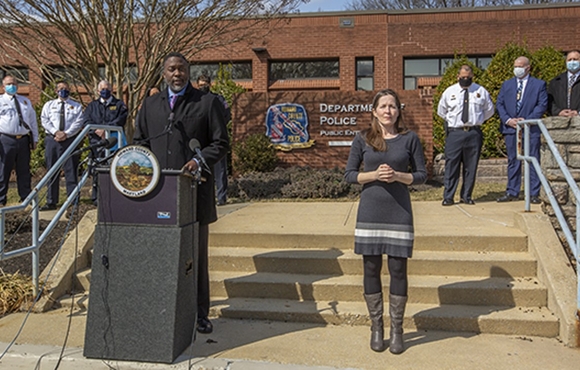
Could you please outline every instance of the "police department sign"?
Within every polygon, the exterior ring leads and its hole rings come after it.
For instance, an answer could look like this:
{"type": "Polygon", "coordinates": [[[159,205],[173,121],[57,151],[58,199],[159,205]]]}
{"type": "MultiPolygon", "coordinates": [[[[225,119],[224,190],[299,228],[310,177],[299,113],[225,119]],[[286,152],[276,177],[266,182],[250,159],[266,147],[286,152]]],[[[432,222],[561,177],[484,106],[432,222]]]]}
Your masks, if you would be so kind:
{"type": "Polygon", "coordinates": [[[314,140],[309,140],[308,125],[308,117],[306,111],[302,105],[290,103],[283,103],[270,106],[267,112],[266,119],[266,126],[267,130],[266,134],[270,139],[276,149],[287,151],[297,148],[308,148],[314,145],[314,140]]]}
{"type": "Polygon", "coordinates": [[[110,175],[115,188],[124,195],[135,198],[142,197],[148,194],[156,187],[160,177],[160,167],[156,158],[152,152],[147,148],[135,145],[124,147],[117,152],[112,162],[110,170],[110,175]]]}

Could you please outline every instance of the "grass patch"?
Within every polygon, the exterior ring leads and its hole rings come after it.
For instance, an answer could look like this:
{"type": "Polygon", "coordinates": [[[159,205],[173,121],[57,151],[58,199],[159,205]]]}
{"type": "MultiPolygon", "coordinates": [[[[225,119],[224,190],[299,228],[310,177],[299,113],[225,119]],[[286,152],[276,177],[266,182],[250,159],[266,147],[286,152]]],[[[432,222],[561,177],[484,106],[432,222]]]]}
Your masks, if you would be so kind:
{"type": "MultiPolygon", "coordinates": [[[[472,197],[475,201],[484,202],[493,201],[505,194],[505,183],[481,183],[476,182],[473,192],[472,197]]],[[[411,197],[412,201],[443,201],[443,186],[428,186],[422,185],[415,187],[411,187],[411,197]]],[[[461,184],[460,184],[456,192],[455,199],[457,202],[459,199],[459,192],[461,184]]]]}

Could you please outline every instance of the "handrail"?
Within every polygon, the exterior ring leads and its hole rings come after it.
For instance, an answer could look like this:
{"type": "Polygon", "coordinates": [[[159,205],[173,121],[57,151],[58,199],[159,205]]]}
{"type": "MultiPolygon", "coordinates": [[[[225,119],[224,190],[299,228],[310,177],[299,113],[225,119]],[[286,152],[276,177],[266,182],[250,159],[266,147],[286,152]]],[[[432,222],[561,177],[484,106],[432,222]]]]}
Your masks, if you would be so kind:
{"type": "Polygon", "coordinates": [[[580,190],[572,175],[569,170],[567,165],[562,158],[552,138],[542,120],[538,119],[532,120],[524,120],[517,123],[516,133],[518,148],[518,159],[524,161],[524,179],[525,211],[530,211],[530,163],[533,165],[544,190],[553,209],[562,230],[576,260],[577,282],[577,320],[580,320],[580,216],[580,190]],[[530,125],[538,126],[568,185],[572,191],[574,196],[576,208],[576,238],[572,233],[559,204],[546,178],[542,172],[540,164],[536,158],[530,156],[530,125]],[[523,135],[524,142],[521,146],[520,134],[522,126],[524,130],[523,135]],[[522,147],[524,151],[524,155],[519,152],[522,147]]]}
{"type": "MultiPolygon", "coordinates": [[[[79,180],[78,184],[71,194],[66,199],[42,234],[40,236],[39,197],[40,192],[61,169],[66,161],[76,149],[90,131],[100,129],[105,131],[106,139],[110,136],[111,131],[116,131],[118,136],[118,148],[123,146],[121,138],[123,131],[123,127],[102,125],[86,125],[79,133],[68,148],[39,182],[34,187],[31,192],[22,203],[12,206],[0,208],[0,261],[20,256],[28,253],[32,253],[32,277],[34,288],[34,295],[37,295],[39,290],[39,249],[62,216],[70,205],[80,193],[81,189],[87,181],[89,177],[88,170],[83,174],[79,180]],[[25,247],[7,252],[5,252],[5,226],[6,214],[8,213],[26,209],[29,205],[31,206],[32,230],[32,242],[30,246],[25,247]]],[[[105,155],[109,155],[109,150],[107,150],[105,155]]]]}

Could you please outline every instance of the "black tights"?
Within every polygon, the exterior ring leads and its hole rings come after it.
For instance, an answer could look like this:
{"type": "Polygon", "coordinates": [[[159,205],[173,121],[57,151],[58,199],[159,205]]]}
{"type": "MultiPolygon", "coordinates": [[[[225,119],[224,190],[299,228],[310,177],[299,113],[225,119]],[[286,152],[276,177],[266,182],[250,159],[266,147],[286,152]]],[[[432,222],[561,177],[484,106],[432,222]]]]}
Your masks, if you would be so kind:
{"type": "MultiPolygon", "coordinates": [[[[391,295],[407,296],[408,287],[407,270],[407,258],[388,256],[388,267],[390,278],[390,286],[389,291],[391,295]]],[[[364,271],[364,277],[363,282],[365,294],[372,294],[382,292],[381,274],[383,259],[383,255],[363,255],[364,271]]]]}

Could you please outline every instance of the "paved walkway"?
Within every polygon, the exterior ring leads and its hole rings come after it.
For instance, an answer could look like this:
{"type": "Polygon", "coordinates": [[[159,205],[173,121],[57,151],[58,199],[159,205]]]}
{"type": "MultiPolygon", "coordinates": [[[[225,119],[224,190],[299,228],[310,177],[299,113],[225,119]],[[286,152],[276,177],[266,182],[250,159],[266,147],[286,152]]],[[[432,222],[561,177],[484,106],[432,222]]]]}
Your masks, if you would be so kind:
{"type": "MultiPolygon", "coordinates": [[[[214,319],[215,331],[209,335],[198,335],[194,344],[171,365],[93,360],[86,359],[81,355],[85,332],[86,311],[73,311],[61,309],[41,314],[30,314],[16,343],[0,361],[0,369],[53,369],[58,365],[58,369],[161,369],[247,370],[384,369],[543,369],[580,369],[580,349],[567,348],[556,339],[464,333],[413,331],[404,333],[408,349],[398,357],[389,353],[374,353],[369,348],[370,331],[368,327],[350,326],[323,326],[312,324],[222,319],[214,319]],[[57,363],[64,345],[65,349],[61,363],[57,363]]],[[[219,208],[221,219],[210,228],[216,232],[223,228],[237,227],[257,230],[265,225],[282,233],[292,233],[298,229],[308,230],[333,229],[337,232],[352,232],[352,223],[356,208],[350,203],[259,203],[250,205],[230,205],[219,208]]],[[[467,228],[477,229],[484,235],[489,228],[508,228],[514,224],[514,214],[523,210],[523,202],[503,204],[483,203],[472,206],[441,207],[439,202],[419,202],[414,205],[418,237],[428,228],[443,233],[446,226],[458,233],[467,228]]],[[[17,334],[25,318],[25,313],[16,313],[0,319],[0,354],[17,334]]],[[[534,206],[533,211],[538,213],[539,207],[534,206]]]]}

